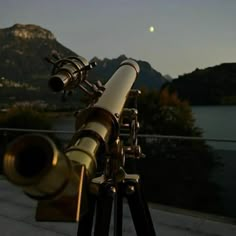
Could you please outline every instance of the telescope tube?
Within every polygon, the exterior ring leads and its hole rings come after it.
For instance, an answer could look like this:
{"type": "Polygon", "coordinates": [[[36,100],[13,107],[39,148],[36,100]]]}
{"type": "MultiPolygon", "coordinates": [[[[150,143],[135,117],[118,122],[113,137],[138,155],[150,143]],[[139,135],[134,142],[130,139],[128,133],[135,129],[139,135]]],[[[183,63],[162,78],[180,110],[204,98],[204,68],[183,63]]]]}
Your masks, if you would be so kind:
{"type": "Polygon", "coordinates": [[[119,119],[131,88],[139,72],[139,65],[133,60],[129,59],[122,62],[117,70],[105,85],[105,90],[97,102],[90,110],[87,119],[81,130],[80,127],[76,127],[77,132],[72,139],[72,146],[67,150],[66,154],[70,160],[78,162],[86,167],[87,175],[89,179],[93,177],[96,172],[97,165],[96,160],[96,153],[100,150],[105,155],[104,145],[108,145],[110,142],[115,141],[119,133],[119,119]],[[83,138],[76,138],[81,136],[83,138]]]}
{"type": "MultiPolygon", "coordinates": [[[[21,187],[31,197],[38,200],[49,200],[61,198],[62,202],[66,199],[70,199],[77,194],[76,204],[81,204],[82,185],[86,176],[87,185],[96,174],[97,164],[96,160],[98,155],[105,155],[106,150],[105,146],[108,145],[117,139],[119,132],[119,119],[131,88],[139,72],[139,65],[133,60],[129,59],[122,62],[117,70],[105,85],[105,90],[102,95],[95,104],[77,117],[76,130],[75,134],[72,139],[69,148],[63,153],[59,151],[53,141],[47,137],[42,135],[25,135],[18,138],[8,147],[3,160],[4,173],[12,183],[21,187]]],[[[77,211],[74,218],[78,220],[79,216],[77,211]]]]}

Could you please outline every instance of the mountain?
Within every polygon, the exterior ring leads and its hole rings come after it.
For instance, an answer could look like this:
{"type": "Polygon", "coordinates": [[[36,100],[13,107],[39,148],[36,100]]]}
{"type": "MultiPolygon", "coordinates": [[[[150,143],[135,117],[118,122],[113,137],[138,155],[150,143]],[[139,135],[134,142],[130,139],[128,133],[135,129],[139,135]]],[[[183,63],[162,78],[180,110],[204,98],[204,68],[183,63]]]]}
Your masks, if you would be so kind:
{"type": "Polygon", "coordinates": [[[179,76],[177,79],[172,80],[172,82],[167,85],[172,91],[176,91],[178,95],[181,99],[188,100],[190,104],[195,105],[236,105],[236,63],[223,63],[215,66],[203,69],[197,69],[190,73],[179,76]]]}
{"type": "Polygon", "coordinates": [[[164,75],[164,77],[167,81],[171,82],[173,80],[173,76],[172,78],[169,74],[165,74],[167,75],[164,75]]]}
{"type": "MultiPolygon", "coordinates": [[[[140,67],[140,72],[136,81],[135,82],[133,87],[136,88],[158,89],[159,90],[162,86],[163,84],[167,82],[167,81],[160,73],[153,69],[149,63],[144,61],[138,60],[136,60],[140,67]]],[[[89,77],[92,80],[98,80],[98,79],[105,82],[105,81],[111,77],[122,61],[126,60],[128,58],[124,55],[120,55],[118,58],[112,59],[108,59],[106,58],[102,60],[96,57],[95,57],[90,61],[92,62],[96,62],[98,66],[97,66],[90,72],[89,77]]]]}
{"type": "Polygon", "coordinates": [[[11,27],[0,30],[0,40],[1,44],[0,49],[0,76],[10,80],[21,82],[37,83],[38,82],[33,80],[44,77],[48,77],[51,70],[51,65],[45,62],[44,58],[48,56],[54,52],[59,54],[62,56],[74,55],[76,54],[59,43],[51,32],[38,26],[34,25],[28,25],[16,24],[11,27]]]}
{"type": "MultiPolygon", "coordinates": [[[[0,29],[0,40],[1,44],[0,49],[0,78],[4,77],[6,79],[22,83],[27,83],[33,86],[46,87],[43,85],[47,85],[47,79],[49,78],[52,67],[49,63],[45,62],[44,58],[51,55],[53,53],[58,53],[61,57],[70,56],[76,56],[76,53],[65,47],[59,43],[51,32],[36,25],[28,25],[16,24],[9,28],[0,29]]],[[[159,89],[166,80],[161,74],[153,69],[149,63],[142,61],[137,61],[140,65],[141,71],[140,75],[136,83],[135,87],[143,87],[159,89]]],[[[122,55],[115,59],[105,59],[101,60],[96,57],[92,59],[97,61],[98,65],[91,71],[90,78],[93,79],[99,78],[103,81],[107,80],[115,71],[122,60],[126,59],[126,56],[122,55]]]]}

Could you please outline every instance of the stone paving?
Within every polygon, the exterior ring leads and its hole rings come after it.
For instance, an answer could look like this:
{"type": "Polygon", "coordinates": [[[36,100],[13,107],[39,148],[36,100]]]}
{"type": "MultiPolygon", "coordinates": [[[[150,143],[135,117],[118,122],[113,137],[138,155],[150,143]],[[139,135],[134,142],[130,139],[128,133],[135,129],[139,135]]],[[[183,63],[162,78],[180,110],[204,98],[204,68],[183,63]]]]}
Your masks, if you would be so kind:
{"type": "MultiPolygon", "coordinates": [[[[20,235],[35,236],[75,236],[77,231],[77,223],[63,223],[41,222],[36,222],[34,218],[36,203],[23,194],[21,190],[10,184],[6,180],[2,179],[0,182],[0,236],[16,236],[20,235]]],[[[220,221],[212,220],[205,217],[187,215],[177,211],[166,210],[161,207],[151,205],[150,208],[154,225],[158,236],[236,236],[236,225],[220,221]]],[[[136,235],[128,208],[126,204],[124,204],[124,225],[123,236],[132,236],[136,235]]],[[[111,227],[111,236],[112,234],[112,225],[111,227]]]]}

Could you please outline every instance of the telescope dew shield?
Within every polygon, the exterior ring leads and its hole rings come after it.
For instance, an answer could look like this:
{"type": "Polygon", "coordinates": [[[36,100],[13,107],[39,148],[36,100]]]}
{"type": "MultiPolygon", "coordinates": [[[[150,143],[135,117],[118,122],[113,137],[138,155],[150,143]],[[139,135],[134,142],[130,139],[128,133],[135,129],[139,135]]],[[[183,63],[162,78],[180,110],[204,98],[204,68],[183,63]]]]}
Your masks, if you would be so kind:
{"type": "Polygon", "coordinates": [[[4,158],[4,172],[8,179],[15,184],[23,187],[26,192],[34,198],[39,199],[46,196],[51,196],[61,188],[70,176],[71,168],[71,164],[63,154],[59,152],[56,146],[52,140],[47,137],[42,135],[37,135],[30,134],[21,136],[12,142],[6,151],[4,158]]]}
{"type": "Polygon", "coordinates": [[[10,144],[7,149],[4,158],[4,172],[9,181],[22,188],[27,195],[32,198],[39,201],[36,212],[36,219],[45,221],[78,221],[80,217],[86,212],[87,208],[85,196],[86,192],[83,189],[85,178],[85,170],[84,166],[74,165],[64,154],[59,151],[53,141],[46,136],[37,134],[27,134],[19,137],[10,144]]]}

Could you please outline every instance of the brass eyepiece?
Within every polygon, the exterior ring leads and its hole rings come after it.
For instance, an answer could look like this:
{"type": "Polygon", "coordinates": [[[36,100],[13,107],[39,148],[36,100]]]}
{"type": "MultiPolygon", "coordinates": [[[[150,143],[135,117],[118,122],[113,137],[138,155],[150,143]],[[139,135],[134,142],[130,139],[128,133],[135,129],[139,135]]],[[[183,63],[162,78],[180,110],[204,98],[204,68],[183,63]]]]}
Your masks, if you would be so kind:
{"type": "Polygon", "coordinates": [[[9,146],[6,151],[3,164],[4,172],[8,179],[13,183],[19,186],[22,186],[26,192],[36,198],[40,198],[45,197],[51,195],[55,192],[58,192],[59,190],[69,178],[71,170],[71,165],[65,155],[59,152],[52,140],[47,137],[42,135],[29,134],[21,136],[15,140],[9,146]]]}

